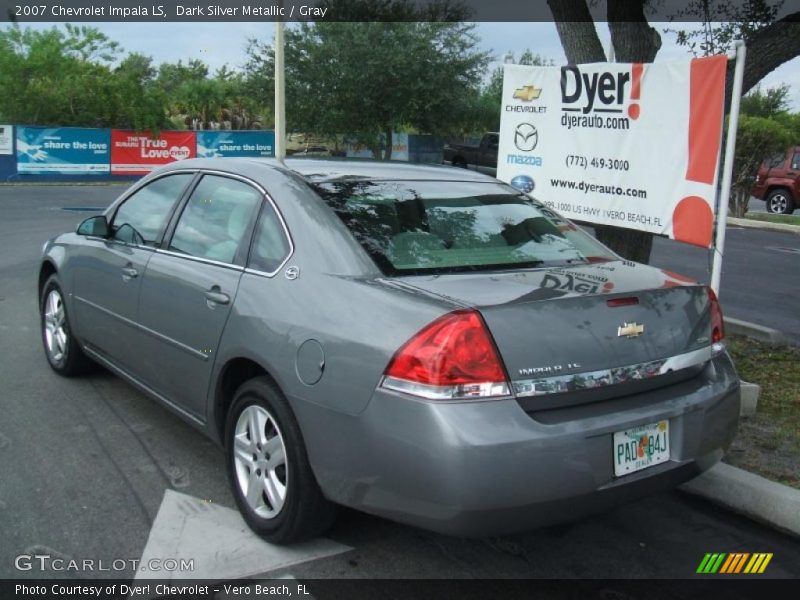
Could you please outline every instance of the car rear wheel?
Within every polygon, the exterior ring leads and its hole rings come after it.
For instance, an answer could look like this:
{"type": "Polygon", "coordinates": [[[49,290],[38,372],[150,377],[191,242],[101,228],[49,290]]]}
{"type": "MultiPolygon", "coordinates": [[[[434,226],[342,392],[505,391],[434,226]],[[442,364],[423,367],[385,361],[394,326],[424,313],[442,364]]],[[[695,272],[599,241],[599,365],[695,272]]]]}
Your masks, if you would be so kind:
{"type": "Polygon", "coordinates": [[[83,352],[72,332],[62,290],[58,280],[57,275],[53,274],[45,283],[40,300],[41,333],[45,353],[51,368],[59,374],[65,376],[73,376],[82,374],[91,369],[92,362],[83,352]]]}
{"type": "Polygon", "coordinates": [[[794,211],[794,207],[792,199],[787,190],[780,189],[772,191],[767,197],[766,202],[767,212],[774,214],[790,214],[794,211]]]}
{"type": "Polygon", "coordinates": [[[303,540],[322,533],[331,526],[335,517],[335,506],[324,498],[311,469],[299,427],[286,400],[274,384],[268,378],[256,378],[245,383],[238,389],[227,417],[225,436],[227,470],[236,502],[245,520],[253,531],[270,542],[284,544],[303,540]]]}

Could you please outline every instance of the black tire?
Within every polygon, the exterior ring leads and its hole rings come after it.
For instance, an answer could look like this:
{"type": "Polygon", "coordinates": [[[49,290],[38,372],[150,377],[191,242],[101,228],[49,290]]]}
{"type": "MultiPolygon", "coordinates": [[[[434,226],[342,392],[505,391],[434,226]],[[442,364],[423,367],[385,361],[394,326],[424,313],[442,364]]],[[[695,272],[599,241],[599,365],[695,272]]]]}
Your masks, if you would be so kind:
{"type": "MultiPolygon", "coordinates": [[[[47,360],[53,370],[60,375],[69,377],[81,375],[91,371],[94,364],[83,352],[78,341],[74,335],[70,324],[69,315],[64,301],[64,297],[57,274],[53,274],[48,278],[43,287],[40,299],[40,327],[43,346],[47,360]],[[48,301],[52,295],[57,295],[62,317],[59,322],[66,340],[52,350],[48,342],[47,319],[48,301]]],[[[55,335],[51,332],[51,338],[55,335]]]]}
{"type": "MultiPolygon", "coordinates": [[[[335,520],[336,506],[323,496],[309,463],[302,435],[296,420],[284,396],[273,382],[264,376],[246,382],[237,390],[226,419],[225,436],[226,467],[233,494],[238,507],[249,527],[258,535],[271,543],[284,544],[305,540],[325,532],[335,520]],[[252,473],[252,469],[247,469],[241,463],[237,466],[234,448],[236,444],[237,424],[242,413],[250,407],[261,407],[275,423],[273,430],[282,441],[286,459],[283,474],[285,485],[285,500],[274,516],[265,516],[257,512],[248,501],[239,479],[239,473],[252,473]]],[[[256,489],[264,510],[271,510],[268,495],[264,493],[259,485],[256,489]]],[[[240,442],[250,438],[249,432],[247,438],[240,438],[240,442]]]]}
{"type": "Polygon", "coordinates": [[[781,188],[771,191],[766,198],[766,209],[768,213],[775,214],[792,214],[795,208],[791,194],[788,190],[781,188]]]}
{"type": "Polygon", "coordinates": [[[455,157],[452,162],[452,166],[460,168],[465,168],[465,170],[468,166],[466,160],[460,157],[455,157]]]}

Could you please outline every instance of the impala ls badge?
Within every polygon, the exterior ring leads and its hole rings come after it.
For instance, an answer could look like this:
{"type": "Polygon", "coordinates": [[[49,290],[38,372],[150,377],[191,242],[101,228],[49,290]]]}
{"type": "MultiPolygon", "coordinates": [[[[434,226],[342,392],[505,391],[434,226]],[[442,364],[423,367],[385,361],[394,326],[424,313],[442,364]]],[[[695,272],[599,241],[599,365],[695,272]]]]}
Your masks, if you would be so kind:
{"type": "Polygon", "coordinates": [[[644,326],[634,322],[632,323],[623,323],[623,325],[618,327],[618,337],[636,337],[640,335],[644,332],[644,326]]]}

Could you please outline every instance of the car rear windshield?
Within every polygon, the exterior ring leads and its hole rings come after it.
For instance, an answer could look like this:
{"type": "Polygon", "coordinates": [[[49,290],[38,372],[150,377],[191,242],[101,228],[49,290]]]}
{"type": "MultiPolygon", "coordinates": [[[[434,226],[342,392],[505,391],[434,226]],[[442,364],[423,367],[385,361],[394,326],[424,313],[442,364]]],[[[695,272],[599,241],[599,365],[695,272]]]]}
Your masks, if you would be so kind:
{"type": "Polygon", "coordinates": [[[502,183],[496,182],[339,180],[315,184],[314,187],[386,275],[435,273],[541,267],[611,260],[617,258],[590,236],[539,202],[502,183]]]}

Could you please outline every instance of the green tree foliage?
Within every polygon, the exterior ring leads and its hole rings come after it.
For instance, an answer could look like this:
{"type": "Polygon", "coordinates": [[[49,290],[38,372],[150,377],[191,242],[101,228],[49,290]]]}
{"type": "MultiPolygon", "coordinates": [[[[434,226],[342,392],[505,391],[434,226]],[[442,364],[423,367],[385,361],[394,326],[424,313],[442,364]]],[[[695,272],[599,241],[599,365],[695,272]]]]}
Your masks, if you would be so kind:
{"type": "MultiPolygon", "coordinates": [[[[286,31],[286,74],[287,120],[290,129],[326,136],[349,133],[371,148],[375,158],[391,158],[391,146],[380,143],[381,136],[390,140],[393,132],[409,128],[430,133],[449,133],[474,119],[476,91],[489,59],[487,53],[478,51],[474,25],[458,22],[320,22],[301,24],[286,31]]],[[[262,89],[269,89],[272,58],[270,46],[252,40],[249,49],[248,72],[254,82],[260,77],[262,89]]],[[[408,2],[385,1],[372,4],[356,2],[348,3],[362,10],[410,10],[408,2]]]]}
{"type": "Polygon", "coordinates": [[[776,117],[778,115],[787,112],[788,108],[788,98],[790,87],[788,84],[782,84],[762,91],[759,85],[741,99],[740,112],[747,115],[768,118],[776,117]]]}
{"type": "Polygon", "coordinates": [[[765,157],[778,153],[783,153],[790,142],[790,133],[777,119],[760,116],[752,116],[745,114],[740,114],[736,142],[736,150],[734,162],[732,187],[729,208],[733,216],[742,217],[746,212],[751,190],[759,167],[765,157]]]}
{"type": "Polygon", "coordinates": [[[31,125],[113,127],[156,131],[168,127],[208,128],[212,126],[237,129],[261,127],[261,114],[268,105],[260,101],[263,96],[250,94],[251,89],[244,73],[223,68],[212,74],[204,63],[198,60],[154,66],[151,57],[136,53],[124,54],[117,44],[95,28],[67,25],[41,31],[13,26],[0,31],[0,121],[31,125]]]}
{"type": "Polygon", "coordinates": [[[731,50],[733,41],[737,39],[749,41],[760,31],[774,22],[784,2],[769,2],[765,0],[748,0],[731,2],[730,0],[688,0],[683,8],[676,12],[675,17],[692,20],[699,23],[700,27],[677,30],[677,43],[686,47],[696,56],[707,56],[724,54],[731,50]]]}

